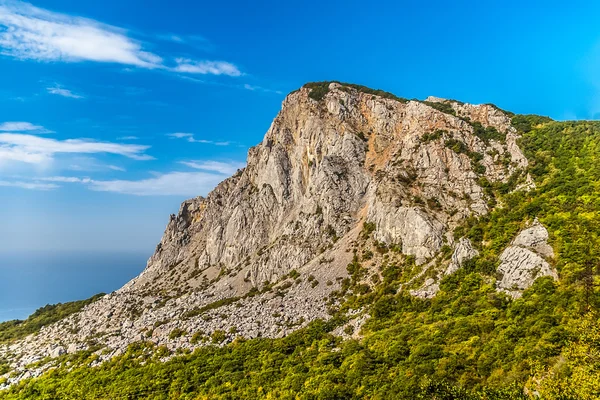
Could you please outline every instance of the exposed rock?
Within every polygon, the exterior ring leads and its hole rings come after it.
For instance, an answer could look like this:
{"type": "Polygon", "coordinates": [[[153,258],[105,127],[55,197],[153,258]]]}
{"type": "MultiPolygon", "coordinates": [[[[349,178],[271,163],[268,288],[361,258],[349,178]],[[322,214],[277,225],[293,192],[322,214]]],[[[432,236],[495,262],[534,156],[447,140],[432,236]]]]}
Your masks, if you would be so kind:
{"type": "Polygon", "coordinates": [[[449,101],[446,99],[434,96],[428,96],[425,100],[426,102],[439,103],[443,103],[449,101]]]}
{"type": "Polygon", "coordinates": [[[66,353],[69,354],[73,354],[80,350],[78,347],[79,346],[75,343],[71,343],[67,348],[66,353]]]}
{"type": "Polygon", "coordinates": [[[548,233],[545,227],[536,219],[531,226],[521,231],[511,243],[511,245],[504,250],[500,257],[500,264],[498,268],[498,272],[501,276],[496,285],[498,289],[508,294],[514,298],[521,297],[522,291],[530,287],[537,278],[544,276],[550,276],[557,280],[558,276],[556,272],[543,257],[553,257],[553,251],[547,242],[548,238],[548,233]]]}
{"type": "Polygon", "coordinates": [[[467,238],[461,238],[456,246],[452,256],[451,261],[448,266],[448,267],[444,272],[444,276],[450,275],[457,271],[466,261],[470,260],[479,255],[479,251],[475,249],[472,245],[471,241],[467,238]]]}
{"type": "Polygon", "coordinates": [[[429,278],[426,280],[421,288],[414,290],[409,291],[413,296],[426,299],[428,298],[432,298],[436,295],[440,288],[439,285],[439,279],[442,279],[439,275],[437,280],[433,278],[429,278]]]}
{"type": "Polygon", "coordinates": [[[456,245],[449,264],[443,271],[438,272],[435,278],[428,278],[419,289],[413,290],[410,293],[414,296],[422,298],[431,298],[435,296],[440,289],[439,284],[440,280],[456,272],[467,261],[479,255],[479,252],[472,245],[471,241],[467,238],[461,238],[456,245]]]}
{"type": "Polygon", "coordinates": [[[55,358],[65,354],[66,352],[65,348],[62,346],[57,346],[50,351],[48,355],[53,358],[55,358]]]}
{"type": "Polygon", "coordinates": [[[422,264],[429,258],[433,257],[441,247],[443,242],[442,237],[445,228],[443,224],[432,217],[420,209],[415,207],[395,207],[388,205],[384,205],[378,201],[369,210],[369,214],[368,219],[374,222],[377,227],[375,234],[375,238],[384,243],[389,244],[402,243],[402,253],[416,256],[416,264],[422,264]]]}
{"type": "MultiPolygon", "coordinates": [[[[528,164],[516,143],[517,136],[508,116],[493,106],[452,103],[457,115],[441,111],[419,101],[399,101],[366,93],[338,84],[330,84],[328,93],[319,102],[309,96],[311,89],[304,87],[288,96],[261,143],[249,150],[247,167],[222,182],[207,196],[184,201],[177,215],[171,216],[164,234],[144,272],[120,289],[89,305],[80,312],[9,346],[0,346],[0,356],[8,356],[14,369],[23,368],[46,354],[49,347],[53,358],[65,353],[63,343],[71,350],[86,348],[90,338],[105,348],[97,353],[101,362],[123,352],[130,343],[145,339],[172,349],[202,346],[190,341],[195,331],[207,334],[236,327],[237,333],[228,334],[224,343],[239,337],[281,337],[315,319],[329,317],[327,299],[347,275],[346,267],[353,257],[350,249],[360,235],[365,222],[373,224],[373,238],[383,244],[398,246],[403,254],[413,256],[419,265],[429,265],[452,232],[468,216],[488,213],[487,199],[479,182],[483,176],[490,182],[506,181],[511,173],[528,164]],[[507,136],[505,141],[482,141],[468,120],[493,127],[507,136]],[[176,338],[170,337],[175,328],[186,333],[176,338]],[[479,154],[481,159],[474,162],[468,155],[479,154]]],[[[446,272],[450,273],[476,252],[468,241],[460,240],[446,272]]],[[[539,242],[534,248],[545,254],[539,242]]]]}
{"type": "Polygon", "coordinates": [[[547,230],[536,218],[531,226],[520,232],[510,245],[529,248],[533,250],[537,253],[545,257],[553,257],[554,253],[552,247],[547,243],[549,236],[547,230]]]}

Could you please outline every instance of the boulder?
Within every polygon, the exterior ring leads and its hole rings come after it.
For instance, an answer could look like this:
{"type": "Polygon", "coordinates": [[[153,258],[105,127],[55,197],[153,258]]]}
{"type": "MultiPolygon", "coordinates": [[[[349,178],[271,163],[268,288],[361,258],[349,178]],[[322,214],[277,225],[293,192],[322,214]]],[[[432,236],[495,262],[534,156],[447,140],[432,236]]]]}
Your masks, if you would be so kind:
{"type": "Polygon", "coordinates": [[[553,256],[553,251],[551,246],[547,243],[548,237],[548,233],[545,227],[536,219],[530,226],[520,232],[500,256],[500,264],[497,270],[499,277],[496,283],[497,289],[506,293],[514,298],[518,298],[522,295],[522,291],[530,287],[537,278],[545,276],[549,276],[558,281],[558,274],[545,258],[553,256]]]}

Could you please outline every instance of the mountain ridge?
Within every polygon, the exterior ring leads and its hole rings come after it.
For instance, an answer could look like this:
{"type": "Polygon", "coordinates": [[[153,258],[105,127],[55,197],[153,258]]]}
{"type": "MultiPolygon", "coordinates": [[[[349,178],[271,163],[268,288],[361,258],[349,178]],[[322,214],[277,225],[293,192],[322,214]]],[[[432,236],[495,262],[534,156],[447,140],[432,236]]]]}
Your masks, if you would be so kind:
{"type": "MultiPolygon", "coordinates": [[[[14,382],[31,372],[25,367],[42,359],[44,355],[58,356],[90,348],[90,337],[100,348],[95,366],[123,353],[132,342],[149,340],[170,350],[193,349],[207,340],[222,345],[239,337],[283,337],[317,319],[329,319],[343,311],[346,319],[336,332],[343,337],[361,338],[360,328],[371,315],[366,306],[344,310],[345,300],[374,292],[390,267],[401,266],[399,291],[408,290],[417,297],[434,298],[441,282],[480,256],[479,243],[464,229],[465,221],[482,218],[498,207],[494,189],[509,193],[536,190],[529,163],[519,146],[520,134],[513,126],[512,116],[491,105],[473,105],[431,97],[424,101],[405,100],[334,82],[306,85],[287,96],[280,111],[261,143],[249,151],[248,166],[217,186],[207,197],[184,201],[178,214],[171,217],[163,238],[143,273],[121,289],[88,306],[81,312],[0,353],[22,352],[21,360],[10,360],[22,373],[14,382]]],[[[525,220],[506,248],[512,255],[495,259],[503,273],[497,280],[498,290],[517,298],[542,275],[557,279],[547,230],[538,220],[525,220]]]]}

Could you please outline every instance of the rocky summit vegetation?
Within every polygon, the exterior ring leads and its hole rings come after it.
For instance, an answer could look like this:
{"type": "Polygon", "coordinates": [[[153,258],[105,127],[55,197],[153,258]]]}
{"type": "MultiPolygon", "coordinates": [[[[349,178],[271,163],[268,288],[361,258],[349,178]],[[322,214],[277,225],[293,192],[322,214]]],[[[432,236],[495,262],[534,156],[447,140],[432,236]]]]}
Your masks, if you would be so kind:
{"type": "Polygon", "coordinates": [[[248,166],[218,186],[208,197],[188,200],[170,220],[163,239],[141,275],[116,292],[51,317],[40,322],[0,324],[0,399],[97,399],[114,398],[183,399],[600,399],[600,270],[600,122],[557,122],[541,116],[511,114],[492,105],[474,105],[431,97],[424,101],[402,99],[385,92],[337,82],[308,84],[288,96],[262,143],[249,151],[248,166]]]}

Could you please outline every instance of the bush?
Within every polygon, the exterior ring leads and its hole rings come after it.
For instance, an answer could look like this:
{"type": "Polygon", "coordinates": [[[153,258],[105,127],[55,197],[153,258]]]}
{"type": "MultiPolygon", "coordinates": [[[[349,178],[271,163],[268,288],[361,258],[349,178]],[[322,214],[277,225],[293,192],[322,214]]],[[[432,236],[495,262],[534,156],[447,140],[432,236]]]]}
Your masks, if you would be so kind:
{"type": "Polygon", "coordinates": [[[222,343],[227,337],[225,331],[221,330],[215,330],[211,335],[211,337],[212,343],[217,344],[222,343]]]}
{"type": "Polygon", "coordinates": [[[423,103],[437,110],[450,115],[455,116],[456,116],[456,113],[451,103],[449,102],[433,102],[423,101],[423,103]]]}
{"type": "Polygon", "coordinates": [[[53,305],[47,305],[38,309],[30,316],[25,320],[14,320],[0,323],[0,344],[20,339],[37,332],[43,327],[63,319],[78,312],[84,307],[96,301],[106,294],[100,293],[86,300],[64,303],[60,303],[53,305]]]}
{"type": "Polygon", "coordinates": [[[179,328],[176,328],[172,330],[169,335],[169,339],[173,340],[177,338],[181,337],[187,334],[188,333],[184,330],[179,328]]]}

